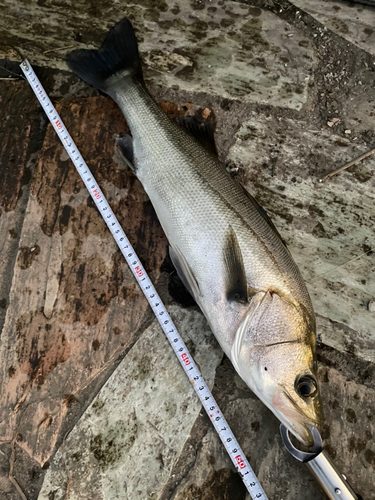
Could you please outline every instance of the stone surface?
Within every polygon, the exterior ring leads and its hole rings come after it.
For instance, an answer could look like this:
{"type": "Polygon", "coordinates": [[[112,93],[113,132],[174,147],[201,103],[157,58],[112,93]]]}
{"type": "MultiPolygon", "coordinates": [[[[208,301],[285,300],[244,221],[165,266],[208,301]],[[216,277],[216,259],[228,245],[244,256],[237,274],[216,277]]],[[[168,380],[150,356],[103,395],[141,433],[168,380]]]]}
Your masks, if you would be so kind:
{"type": "Polygon", "coordinates": [[[332,170],[363,153],[367,148],[335,134],[333,129],[316,130],[304,121],[267,117],[261,113],[253,113],[252,118],[243,124],[236,136],[236,142],[229,154],[231,168],[238,173],[244,184],[268,212],[287,244],[307,283],[318,318],[318,336],[326,344],[373,362],[375,361],[374,349],[375,345],[374,314],[368,310],[367,303],[375,296],[375,254],[369,250],[375,247],[374,217],[375,157],[370,157],[363,162],[322,183],[318,180],[325,172],[332,170]]]}
{"type": "Polygon", "coordinates": [[[178,86],[181,90],[207,93],[248,102],[261,102],[299,110],[307,98],[307,87],[314,62],[314,46],[303,34],[271,12],[239,2],[187,2],[182,0],[172,1],[113,3],[103,1],[99,7],[89,6],[82,0],[70,4],[68,12],[65,5],[49,0],[37,1],[13,0],[8,3],[0,23],[6,30],[7,34],[3,41],[3,53],[9,57],[9,51],[17,42],[17,46],[32,64],[65,69],[64,55],[74,48],[97,48],[109,26],[126,16],[131,18],[135,26],[145,67],[145,78],[148,82],[171,86],[178,86]],[[11,23],[12,30],[6,29],[11,23]],[[72,12],[80,12],[72,17],[72,12]]]}
{"type": "MultiPolygon", "coordinates": [[[[308,281],[318,315],[318,354],[326,419],[322,432],[328,452],[365,500],[373,500],[375,376],[373,312],[369,306],[374,299],[373,222],[374,158],[370,158],[323,184],[317,183],[321,175],[374,146],[375,91],[373,47],[364,40],[373,10],[356,4],[350,24],[343,16],[349,4],[313,0],[301,8],[299,1],[274,0],[162,2],[104,3],[11,0],[0,4],[1,17],[0,79],[20,71],[14,63],[23,51],[32,63],[90,165],[166,302],[186,330],[189,323],[202,326],[203,333],[194,331],[195,355],[203,366],[211,359],[210,382],[215,378],[214,394],[270,498],[321,500],[324,496],[311,476],[282,448],[276,419],[247,389],[225,357],[214,373],[221,352],[204,348],[212,342],[202,317],[177,279],[166,253],[166,242],[145,194],[116,154],[113,138],[126,131],[126,125],[114,104],[64,70],[63,56],[75,47],[97,48],[109,26],[128,14],[137,28],[148,87],[171,117],[212,108],[217,122],[216,139],[219,156],[267,209],[289,245],[308,281]],[[340,6],[335,24],[329,20],[333,6],[340,6]],[[344,39],[356,31],[361,37],[344,39]]],[[[43,115],[26,82],[0,80],[0,170],[1,234],[0,306],[4,304],[0,345],[0,497],[9,500],[37,500],[42,483],[47,500],[67,495],[98,500],[121,496],[126,475],[129,498],[143,500],[146,490],[159,500],[237,500],[249,498],[207,417],[202,414],[178,372],[167,379],[157,372],[158,386],[142,372],[141,357],[156,355],[147,342],[157,337],[156,353],[163,345],[143,298],[51,129],[47,130],[43,115]],[[182,395],[189,404],[183,418],[166,420],[164,403],[182,395]],[[154,389],[148,400],[154,428],[145,424],[137,409],[152,385],[154,389]],[[133,464],[124,452],[132,440],[143,461],[133,464]],[[126,403],[127,420],[107,408],[126,403]],[[123,392],[124,374],[132,393],[123,392]],[[180,390],[170,395],[170,382],[180,390]],[[163,416],[161,428],[153,419],[163,416]],[[89,423],[94,419],[106,432],[89,423]],[[145,462],[151,473],[144,474],[145,462]]],[[[167,347],[159,354],[172,365],[167,347]]]]}
{"type": "MultiPolygon", "coordinates": [[[[57,453],[47,473],[39,499],[102,498],[110,499],[121,498],[192,500],[196,498],[231,500],[248,499],[246,492],[208,419],[202,415],[193,425],[193,415],[199,414],[199,406],[192,402],[193,393],[188,391],[184,377],[157,328],[153,325],[144,334],[110,379],[57,453]],[[153,368],[146,375],[143,360],[152,352],[152,360],[157,359],[171,367],[176,393],[167,391],[170,376],[153,368]],[[187,407],[183,419],[178,409],[173,416],[166,411],[174,403],[178,408],[185,403],[187,407]],[[150,343],[160,346],[150,349],[150,343]]],[[[299,500],[303,490],[305,500],[324,500],[325,496],[304,466],[293,459],[282,445],[278,431],[278,421],[270,412],[249,390],[226,358],[217,370],[214,394],[266,492],[270,499],[285,498],[289,500],[299,500]]],[[[349,477],[356,492],[371,500],[375,498],[372,489],[375,464],[373,459],[375,450],[373,438],[375,427],[372,410],[375,403],[375,390],[359,383],[351,373],[321,364],[319,370],[327,422],[322,430],[326,450],[342,472],[349,477]],[[358,475],[353,475],[353,470],[358,470],[358,475]]],[[[192,338],[195,349],[213,341],[201,323],[200,314],[175,308],[170,309],[185,336],[193,324],[192,338]]],[[[216,349],[209,368],[197,354],[197,361],[211,374],[207,376],[210,386],[212,381],[212,369],[221,356],[216,349]]]]}
{"type": "MultiPolygon", "coordinates": [[[[226,417],[270,499],[301,500],[323,500],[327,497],[319,488],[305,466],[295,461],[284,448],[279,437],[277,420],[249,390],[235,372],[226,357],[218,369],[215,382],[214,395],[226,417]]],[[[373,415],[375,396],[373,377],[371,387],[365,386],[358,375],[360,365],[343,363],[343,354],[334,355],[326,348],[321,351],[319,374],[322,384],[326,421],[322,434],[327,452],[343,473],[348,476],[355,490],[365,498],[374,499],[373,483],[374,467],[373,458],[374,444],[373,437],[375,429],[373,415]],[[352,473],[358,469],[358,475],[352,473]]],[[[197,422],[181,456],[159,500],[175,499],[182,500],[196,498],[234,500],[250,499],[243,486],[238,485],[232,472],[233,468],[207,418],[200,418],[197,422]],[[224,485],[219,481],[226,476],[224,485]],[[226,489],[230,484],[231,490],[226,489]]]]}
{"type": "MultiPolygon", "coordinates": [[[[157,499],[174,461],[179,454],[201,409],[201,405],[160,327],[156,319],[131,350],[94,400],[56,454],[47,473],[39,499],[48,500],[53,496],[54,500],[83,498],[157,499]]],[[[185,310],[176,306],[170,306],[169,312],[174,322],[179,325],[180,332],[191,353],[195,353],[195,359],[208,385],[212,387],[216,368],[224,355],[213,337],[201,313],[194,310],[185,310]]]]}
{"type": "Polygon", "coordinates": [[[299,8],[302,9],[310,14],[326,27],[347,40],[352,43],[374,55],[375,55],[375,8],[368,5],[346,1],[325,0],[312,2],[309,0],[293,0],[292,3],[299,8]]]}
{"type": "MultiPolygon", "coordinates": [[[[121,255],[86,191],[53,130],[49,127],[34,174],[22,229],[0,346],[1,368],[1,417],[0,434],[2,440],[11,441],[16,431],[18,444],[42,466],[49,460],[66,431],[66,425],[71,425],[90,400],[85,400],[85,389],[115,368],[117,358],[136,341],[139,329],[147,320],[147,302],[134,285],[132,275],[123,262],[121,255]]],[[[166,242],[151,206],[140,184],[122,164],[120,169],[114,158],[115,150],[113,135],[124,132],[125,126],[121,113],[110,100],[101,97],[79,102],[61,102],[62,116],[98,180],[104,175],[109,179],[102,182],[102,188],[115,210],[119,212],[119,219],[133,241],[139,239],[135,246],[152,277],[157,281],[161,264],[165,258],[166,242]],[[104,126],[100,118],[105,113],[110,119],[110,127],[104,126]],[[87,127],[95,140],[87,142],[87,127]]]]}
{"type": "Polygon", "coordinates": [[[35,164],[36,157],[44,136],[46,125],[46,121],[35,98],[34,93],[22,82],[4,82],[0,98],[1,114],[2,118],[0,133],[1,148],[0,155],[0,282],[0,332],[3,325],[15,260],[15,255],[18,248],[20,236],[29,190],[29,184],[35,164]]]}

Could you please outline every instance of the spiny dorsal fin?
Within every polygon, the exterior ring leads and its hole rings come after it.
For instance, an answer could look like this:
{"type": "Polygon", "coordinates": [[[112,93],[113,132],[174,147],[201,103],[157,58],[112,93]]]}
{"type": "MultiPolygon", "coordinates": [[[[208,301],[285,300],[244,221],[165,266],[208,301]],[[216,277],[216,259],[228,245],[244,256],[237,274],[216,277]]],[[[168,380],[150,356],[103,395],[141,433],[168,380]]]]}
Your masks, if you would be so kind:
{"type": "Polygon", "coordinates": [[[195,116],[186,116],[184,117],[179,117],[175,119],[176,123],[182,127],[186,130],[200,142],[207,150],[216,155],[217,153],[214,137],[215,124],[213,119],[209,119],[205,120],[199,118],[195,116]]]}
{"type": "Polygon", "coordinates": [[[225,281],[226,293],[227,301],[234,302],[246,303],[248,299],[248,289],[245,272],[241,250],[239,246],[238,239],[231,225],[229,227],[225,236],[224,249],[225,281]]]}

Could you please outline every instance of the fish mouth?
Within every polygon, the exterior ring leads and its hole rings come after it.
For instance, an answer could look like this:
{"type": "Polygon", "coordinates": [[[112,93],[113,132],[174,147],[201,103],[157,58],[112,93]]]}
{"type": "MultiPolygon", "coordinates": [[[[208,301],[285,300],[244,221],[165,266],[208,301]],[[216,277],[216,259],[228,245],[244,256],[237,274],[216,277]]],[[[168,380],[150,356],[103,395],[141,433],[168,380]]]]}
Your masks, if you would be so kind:
{"type": "MultiPolygon", "coordinates": [[[[291,423],[293,424],[284,424],[288,429],[301,443],[310,448],[314,445],[314,439],[312,434],[306,423],[296,422],[291,423]]],[[[308,424],[315,427],[316,425],[312,424],[308,424]]]]}
{"type": "Polygon", "coordinates": [[[273,399],[273,404],[279,419],[292,434],[305,446],[312,447],[314,443],[314,438],[308,426],[318,427],[319,423],[318,420],[312,418],[306,415],[288,393],[285,389],[284,389],[276,394],[273,399]]]}

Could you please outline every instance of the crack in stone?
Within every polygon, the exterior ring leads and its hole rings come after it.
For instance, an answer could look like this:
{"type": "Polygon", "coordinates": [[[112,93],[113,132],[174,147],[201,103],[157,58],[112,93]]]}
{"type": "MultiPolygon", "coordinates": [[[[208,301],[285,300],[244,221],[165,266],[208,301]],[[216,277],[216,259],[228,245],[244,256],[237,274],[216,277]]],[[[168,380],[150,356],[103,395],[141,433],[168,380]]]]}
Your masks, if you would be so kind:
{"type": "MultiPolygon", "coordinates": [[[[175,494],[177,489],[181,484],[188,476],[190,472],[194,467],[199,453],[200,450],[201,452],[202,445],[200,442],[198,449],[196,449],[194,453],[194,457],[193,461],[184,472],[177,483],[174,481],[175,484],[167,500],[172,500],[172,498],[175,494]]],[[[180,457],[179,456],[175,462],[176,463],[177,461],[180,457]]],[[[169,476],[171,479],[172,481],[172,476],[169,476]]],[[[171,473],[173,469],[173,467],[172,466],[171,473]]]]}
{"type": "Polygon", "coordinates": [[[23,500],[28,500],[22,489],[13,475],[14,466],[15,458],[15,445],[17,444],[15,441],[15,437],[11,445],[11,455],[9,461],[9,473],[8,477],[11,482],[15,487],[23,500]]]}

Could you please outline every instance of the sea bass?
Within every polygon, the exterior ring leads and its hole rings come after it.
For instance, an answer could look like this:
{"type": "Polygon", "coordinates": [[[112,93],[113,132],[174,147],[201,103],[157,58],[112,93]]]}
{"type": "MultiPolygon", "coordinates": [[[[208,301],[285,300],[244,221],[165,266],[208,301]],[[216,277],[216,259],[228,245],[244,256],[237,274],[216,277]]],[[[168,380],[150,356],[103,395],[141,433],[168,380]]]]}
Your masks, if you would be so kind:
{"type": "Polygon", "coordinates": [[[179,276],[201,309],[222,348],[243,380],[289,430],[304,444],[313,445],[313,439],[308,425],[319,426],[323,417],[316,372],[315,335],[315,318],[309,295],[301,275],[286,246],[265,212],[248,192],[230,176],[221,162],[186,131],[171,121],[152,98],[144,85],[136,38],[130,21],[124,18],[111,29],[99,50],[75,50],[68,55],[67,65],[86,82],[111,96],[122,110],[132,134],[119,142],[127,161],[141,182],[153,205],[170,244],[170,256],[179,276]]]}

